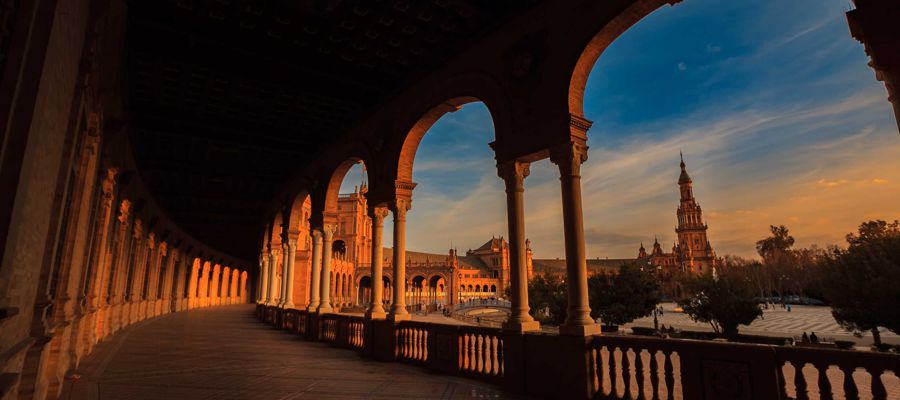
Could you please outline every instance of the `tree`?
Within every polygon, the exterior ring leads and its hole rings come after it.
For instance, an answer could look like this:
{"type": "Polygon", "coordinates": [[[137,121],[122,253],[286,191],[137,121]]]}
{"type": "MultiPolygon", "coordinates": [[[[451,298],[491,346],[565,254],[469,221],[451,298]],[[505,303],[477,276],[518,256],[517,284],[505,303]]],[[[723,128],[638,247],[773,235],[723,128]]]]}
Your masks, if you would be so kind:
{"type": "Polygon", "coordinates": [[[770,230],[773,236],[757,241],[756,248],[761,257],[766,261],[775,259],[789,252],[796,240],[789,234],[789,230],[783,225],[777,226],[771,225],[770,230]]]}
{"type": "Polygon", "coordinates": [[[640,270],[636,265],[625,265],[620,267],[618,274],[595,274],[588,279],[589,295],[592,317],[599,317],[605,325],[621,325],[642,317],[648,316],[660,301],[660,288],[655,278],[650,274],[640,270]]]}
{"type": "Polygon", "coordinates": [[[889,223],[879,221],[866,221],[859,226],[859,235],[847,234],[848,250],[833,249],[822,262],[821,286],[826,299],[832,307],[832,315],[841,326],[859,336],[866,331],[871,331],[875,345],[882,345],[878,328],[883,327],[895,333],[900,333],[900,255],[900,227],[896,221],[889,223]]]}
{"type": "Polygon", "coordinates": [[[687,278],[683,284],[691,295],[687,298],[678,302],[688,316],[696,322],[709,323],[715,332],[730,338],[738,334],[738,325],[748,325],[763,314],[754,295],[754,289],[748,279],[741,274],[730,272],[723,272],[716,278],[709,274],[687,278]]]}
{"type": "Polygon", "coordinates": [[[529,282],[528,290],[530,313],[534,318],[545,323],[556,325],[560,325],[565,321],[568,302],[567,299],[567,288],[565,283],[558,274],[544,273],[545,274],[537,275],[529,282]]]}

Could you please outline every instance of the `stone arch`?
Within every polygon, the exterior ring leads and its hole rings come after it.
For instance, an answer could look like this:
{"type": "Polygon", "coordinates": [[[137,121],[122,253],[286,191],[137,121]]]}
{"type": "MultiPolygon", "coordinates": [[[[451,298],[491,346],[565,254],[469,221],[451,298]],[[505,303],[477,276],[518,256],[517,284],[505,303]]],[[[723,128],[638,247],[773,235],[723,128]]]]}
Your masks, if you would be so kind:
{"type": "Polygon", "coordinates": [[[395,180],[403,182],[413,182],[413,167],[415,158],[419,145],[426,134],[437,121],[446,114],[457,111],[464,105],[475,102],[483,102],[488,109],[494,124],[495,140],[498,135],[497,130],[495,106],[479,98],[471,96],[455,96],[431,104],[437,104],[422,112],[416,121],[406,130],[395,161],[392,165],[395,169],[395,180]]]}
{"type": "Polygon", "coordinates": [[[368,169],[370,165],[362,156],[348,156],[335,166],[327,176],[327,182],[323,190],[316,190],[316,195],[321,199],[318,203],[313,199],[313,218],[317,218],[320,214],[325,213],[320,217],[324,218],[327,215],[332,215],[337,212],[338,198],[341,185],[349,170],[355,165],[360,162],[368,169]]]}
{"type": "MultiPolygon", "coordinates": [[[[607,47],[633,25],[654,11],[667,4],[674,5],[682,0],[636,0],[611,19],[605,18],[596,18],[595,21],[602,21],[603,25],[599,30],[595,29],[593,34],[587,42],[581,47],[581,51],[571,69],[568,91],[568,110],[570,114],[584,119],[583,103],[585,87],[593,66],[607,47]]],[[[585,24],[585,28],[593,28],[590,26],[585,24]]]]}
{"type": "Polygon", "coordinates": [[[301,190],[292,196],[292,200],[287,204],[285,209],[283,212],[284,219],[282,225],[287,228],[288,232],[296,232],[308,224],[310,210],[311,198],[306,190],[301,190]]]}
{"type": "Polygon", "coordinates": [[[356,300],[357,304],[365,305],[369,303],[369,299],[371,299],[370,291],[372,290],[372,280],[371,276],[367,275],[362,275],[357,281],[357,293],[356,300]]]}
{"type": "Polygon", "coordinates": [[[280,210],[273,219],[269,226],[268,237],[268,244],[270,245],[269,249],[280,248],[282,241],[282,233],[283,214],[280,210]]]}
{"type": "Polygon", "coordinates": [[[347,253],[347,248],[345,240],[333,240],[331,249],[334,259],[339,259],[343,260],[347,253]]]}

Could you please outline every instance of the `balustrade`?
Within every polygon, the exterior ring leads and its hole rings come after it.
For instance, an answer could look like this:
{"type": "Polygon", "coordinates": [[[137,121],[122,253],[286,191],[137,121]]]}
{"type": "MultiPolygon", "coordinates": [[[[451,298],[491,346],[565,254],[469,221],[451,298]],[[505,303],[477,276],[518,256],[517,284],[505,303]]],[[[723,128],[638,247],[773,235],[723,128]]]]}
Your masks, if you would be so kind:
{"type": "Polygon", "coordinates": [[[896,354],[798,347],[776,347],[776,365],[779,382],[779,390],[782,396],[798,399],[821,399],[840,398],[853,399],[868,398],[879,400],[888,398],[883,379],[893,372],[895,380],[900,372],[900,361],[896,354]]]}
{"type": "MultiPolygon", "coordinates": [[[[286,310],[285,322],[289,330],[310,339],[372,355],[377,348],[393,349],[389,359],[414,363],[439,372],[466,376],[533,392],[542,390],[537,386],[554,385],[560,393],[583,393],[588,397],[604,399],[679,399],[710,398],[795,399],[888,399],[884,379],[896,379],[900,365],[900,355],[887,353],[761,345],[631,336],[597,335],[584,339],[584,353],[579,356],[569,337],[535,333],[523,334],[506,332],[496,328],[440,324],[415,321],[390,322],[367,320],[360,316],[333,314],[311,314],[303,310],[286,310]],[[587,389],[584,393],[571,384],[573,376],[581,376],[579,371],[584,371],[587,389]],[[551,365],[561,359],[572,367],[540,369],[541,365],[551,365]],[[515,337],[512,364],[507,365],[509,341],[515,337]],[[546,375],[550,383],[537,384],[527,377],[546,375]],[[373,334],[373,328],[389,332],[388,336],[373,334]],[[307,335],[309,329],[320,334],[318,338],[307,335]],[[579,369],[579,360],[586,360],[586,369],[579,369]],[[535,367],[540,371],[527,371],[522,368],[535,367]]],[[[263,319],[273,311],[258,310],[258,316],[263,319]]]]}

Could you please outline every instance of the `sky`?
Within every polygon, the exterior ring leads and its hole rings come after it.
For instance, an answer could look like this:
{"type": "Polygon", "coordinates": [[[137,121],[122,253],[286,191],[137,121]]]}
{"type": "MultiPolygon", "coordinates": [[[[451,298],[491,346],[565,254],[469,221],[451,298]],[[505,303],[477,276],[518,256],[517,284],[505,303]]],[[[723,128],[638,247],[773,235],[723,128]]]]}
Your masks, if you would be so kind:
{"type": "MultiPolygon", "coordinates": [[[[594,123],[588,134],[589,158],[582,167],[583,207],[587,257],[592,258],[634,258],[641,242],[649,246],[656,236],[668,251],[675,238],[679,150],[683,152],[708,229],[709,238],[718,255],[756,256],[754,242],[767,236],[769,224],[786,224],[799,246],[844,244],[844,236],[867,219],[900,219],[900,139],[884,86],[875,80],[861,44],[850,37],[844,15],[849,3],[843,0],[812,0],[732,2],[717,0],[689,0],[672,7],[662,7],[627,31],[608,48],[594,66],[585,90],[585,115],[594,123]]],[[[494,139],[491,115],[482,103],[473,103],[443,117],[427,132],[416,154],[413,177],[417,183],[407,224],[407,249],[445,254],[451,245],[462,251],[479,246],[493,236],[506,235],[505,193],[488,144],[494,139]]],[[[526,182],[526,235],[531,239],[535,258],[563,258],[564,250],[558,169],[546,159],[533,164],[526,182]]],[[[362,180],[360,171],[352,170],[344,181],[343,191],[350,190],[362,180]]],[[[385,246],[391,246],[390,223],[386,224],[385,246]]]]}

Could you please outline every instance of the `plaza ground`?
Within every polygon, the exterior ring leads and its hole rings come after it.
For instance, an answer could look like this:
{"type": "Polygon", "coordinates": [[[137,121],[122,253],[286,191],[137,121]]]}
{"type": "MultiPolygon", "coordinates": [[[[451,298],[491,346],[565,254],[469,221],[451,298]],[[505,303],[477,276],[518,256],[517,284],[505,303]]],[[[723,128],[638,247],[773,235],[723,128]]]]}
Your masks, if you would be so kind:
{"type": "MultiPolygon", "coordinates": [[[[764,310],[763,319],[758,319],[748,326],[743,326],[739,328],[740,333],[754,335],[788,337],[800,337],[804,331],[808,333],[814,332],[822,340],[832,338],[838,340],[847,340],[854,341],[858,347],[868,347],[872,342],[872,334],[868,332],[860,338],[854,336],[836,323],[831,314],[831,308],[820,306],[812,306],[792,305],[792,311],[789,312],[778,305],[773,309],[764,310]]],[[[709,324],[693,322],[686,314],[674,311],[677,305],[673,303],[663,303],[664,314],[658,318],[660,325],[673,326],[677,329],[704,331],[713,331],[709,324]]],[[[882,342],[900,345],[900,336],[882,329],[881,334],[882,342]]],[[[644,327],[653,327],[653,316],[637,319],[633,323],[625,325],[626,329],[633,326],[644,327]]]]}

